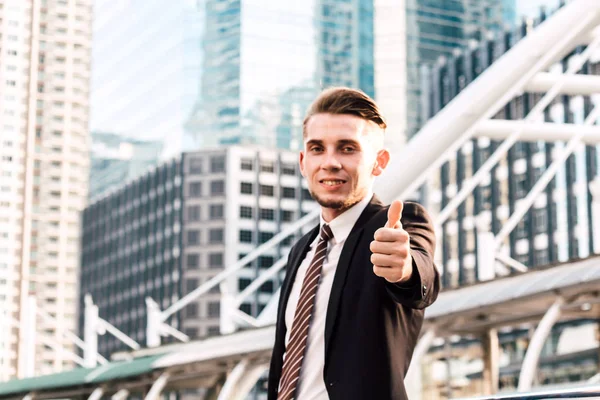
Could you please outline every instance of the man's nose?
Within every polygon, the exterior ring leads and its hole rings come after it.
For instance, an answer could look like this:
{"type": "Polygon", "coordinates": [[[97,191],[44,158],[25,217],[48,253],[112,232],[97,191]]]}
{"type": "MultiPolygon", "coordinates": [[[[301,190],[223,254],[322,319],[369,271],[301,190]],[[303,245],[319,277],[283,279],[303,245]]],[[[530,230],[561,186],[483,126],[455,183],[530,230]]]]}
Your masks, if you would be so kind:
{"type": "Polygon", "coordinates": [[[323,161],[322,168],[325,169],[331,169],[338,170],[342,167],[336,153],[332,151],[328,152],[326,152],[325,157],[323,161]]]}

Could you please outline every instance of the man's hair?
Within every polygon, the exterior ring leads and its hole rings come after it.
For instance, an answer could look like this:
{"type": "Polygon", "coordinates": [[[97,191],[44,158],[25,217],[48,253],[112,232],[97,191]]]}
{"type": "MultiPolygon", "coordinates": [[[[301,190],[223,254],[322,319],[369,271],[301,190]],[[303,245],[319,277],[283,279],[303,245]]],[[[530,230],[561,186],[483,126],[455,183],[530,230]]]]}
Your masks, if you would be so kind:
{"type": "Polygon", "coordinates": [[[363,119],[374,123],[383,130],[387,127],[379,108],[373,99],[360,90],[344,87],[335,87],[324,90],[315,100],[311,105],[303,121],[303,134],[306,135],[306,126],[311,117],[316,114],[325,113],[341,115],[353,115],[363,119]]]}

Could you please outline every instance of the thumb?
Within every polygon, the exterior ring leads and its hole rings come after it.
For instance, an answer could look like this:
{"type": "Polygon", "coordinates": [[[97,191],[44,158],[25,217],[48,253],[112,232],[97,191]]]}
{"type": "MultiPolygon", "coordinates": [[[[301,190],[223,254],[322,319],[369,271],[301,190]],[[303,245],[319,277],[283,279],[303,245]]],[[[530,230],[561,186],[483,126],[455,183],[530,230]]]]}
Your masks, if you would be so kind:
{"type": "Polygon", "coordinates": [[[402,201],[396,200],[391,203],[391,204],[388,210],[388,220],[385,226],[387,228],[395,228],[398,223],[399,223],[402,215],[403,205],[402,201]]]}

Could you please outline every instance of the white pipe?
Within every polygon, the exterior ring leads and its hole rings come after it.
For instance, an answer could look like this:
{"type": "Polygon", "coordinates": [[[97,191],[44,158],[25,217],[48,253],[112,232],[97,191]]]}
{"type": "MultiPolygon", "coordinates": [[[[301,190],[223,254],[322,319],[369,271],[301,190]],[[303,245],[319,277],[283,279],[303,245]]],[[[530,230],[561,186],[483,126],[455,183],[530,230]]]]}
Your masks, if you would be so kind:
{"type": "Polygon", "coordinates": [[[160,376],[154,383],[145,398],[145,400],[158,400],[170,377],[169,373],[163,372],[160,376]]]}
{"type": "Polygon", "coordinates": [[[127,389],[122,389],[120,390],[111,396],[111,400],[126,400],[128,395],[129,395],[129,390],[127,389]]]}
{"type": "Polygon", "coordinates": [[[99,318],[98,323],[99,329],[104,329],[110,333],[125,344],[130,347],[134,350],[139,350],[141,347],[139,343],[129,337],[124,333],[110,323],[103,319],[99,318]]]}
{"type": "Polygon", "coordinates": [[[537,327],[532,337],[526,352],[520,374],[517,392],[522,392],[530,390],[532,386],[540,355],[544,344],[554,325],[561,315],[561,308],[564,303],[563,297],[558,297],[551,307],[547,311],[537,327]]]}
{"type": "Polygon", "coordinates": [[[246,358],[239,362],[228,376],[224,385],[220,392],[217,400],[245,400],[256,383],[267,369],[269,364],[252,365],[249,359],[246,358]]]}
{"type": "Polygon", "coordinates": [[[63,345],[49,338],[44,336],[40,336],[40,342],[46,345],[51,348],[57,353],[61,353],[67,355],[70,359],[76,363],[81,366],[86,366],[85,360],[74,353],[65,349],[64,349],[63,345]]]}
{"type": "Polygon", "coordinates": [[[468,140],[472,137],[478,122],[489,119],[518,94],[522,93],[525,86],[533,77],[551,64],[554,59],[564,55],[579,43],[582,36],[587,35],[600,23],[599,4],[589,0],[574,0],[563,7],[536,29],[525,37],[480,75],[473,83],[468,86],[422,128],[420,132],[409,142],[400,154],[393,156],[384,174],[376,180],[375,192],[379,194],[383,201],[388,202],[396,198],[404,199],[421,186],[435,169],[436,170],[468,140]]]}
{"type": "MultiPolygon", "coordinates": [[[[564,85],[561,89],[560,94],[573,96],[582,95],[591,95],[600,93],[600,76],[578,74],[567,78],[564,85]]],[[[544,72],[540,72],[534,76],[531,80],[525,87],[525,92],[536,93],[545,93],[555,84],[559,76],[558,74],[544,72]]]]}
{"type": "Polygon", "coordinates": [[[84,358],[86,367],[91,368],[96,367],[97,363],[98,347],[98,319],[99,321],[98,312],[98,307],[94,304],[90,294],[86,294],[84,297],[84,358]]]}
{"type": "Polygon", "coordinates": [[[420,338],[414,350],[410,365],[404,380],[408,396],[412,400],[418,400],[422,398],[422,383],[421,368],[423,359],[431,346],[436,336],[435,328],[432,327],[420,338]]]}
{"type": "Polygon", "coordinates": [[[239,307],[248,296],[253,293],[265,282],[269,279],[276,275],[287,263],[286,257],[283,257],[275,263],[269,268],[265,271],[260,274],[260,276],[253,280],[252,283],[236,296],[234,302],[234,307],[239,307]]]}
{"type": "MultiPolygon", "coordinates": [[[[499,252],[498,251],[495,255],[495,259],[496,259],[502,262],[506,265],[512,268],[517,271],[522,272],[527,272],[528,270],[527,266],[508,256],[499,252]]],[[[495,254],[493,253],[494,249],[492,249],[492,254],[495,254]]]]}
{"type": "MultiPolygon", "coordinates": [[[[460,191],[456,194],[439,214],[436,220],[436,225],[440,225],[444,223],[473,190],[487,177],[491,170],[517,141],[520,137],[523,127],[522,126],[515,131],[497,148],[472,177],[464,182],[460,191]]],[[[561,75],[561,79],[558,80],[551,90],[546,93],[532,109],[524,120],[529,123],[538,118],[545,109],[554,99],[558,93],[565,77],[578,71],[589,57],[592,51],[600,45],[600,35],[585,50],[568,68],[565,74],[561,75]]],[[[587,18],[593,17],[593,15],[587,18]]]]}
{"type": "Polygon", "coordinates": [[[166,323],[162,323],[161,330],[161,332],[163,332],[170,335],[183,342],[189,342],[190,338],[189,336],[180,331],[166,323]]]}
{"type": "MultiPolygon", "coordinates": [[[[503,242],[522,219],[525,214],[533,204],[538,196],[546,187],[554,177],[558,170],[581,142],[581,133],[578,133],[567,143],[566,147],[560,150],[560,154],[544,172],[524,199],[520,200],[514,212],[503,225],[501,230],[496,236],[495,240],[496,248],[499,248],[503,242]]],[[[589,125],[594,124],[600,115],[600,107],[595,106],[586,119],[584,124],[589,125]]]]}
{"type": "Polygon", "coordinates": [[[474,137],[485,137],[491,140],[503,140],[516,130],[521,129],[520,141],[528,142],[547,141],[545,142],[563,141],[567,141],[577,134],[581,133],[581,140],[585,143],[591,145],[600,143],[600,127],[568,123],[532,122],[526,122],[522,120],[507,120],[493,119],[478,123],[474,137]]]}
{"type": "Polygon", "coordinates": [[[102,387],[98,387],[92,392],[88,398],[88,400],[100,400],[104,393],[104,389],[102,387]]]}
{"type": "Polygon", "coordinates": [[[168,317],[177,312],[224,280],[231,276],[246,266],[246,264],[274,247],[281,241],[290,235],[295,233],[305,226],[313,222],[320,214],[320,209],[317,208],[277,234],[267,242],[261,245],[230,267],[227,268],[173,304],[166,310],[161,313],[162,321],[165,321],[168,317]]]}

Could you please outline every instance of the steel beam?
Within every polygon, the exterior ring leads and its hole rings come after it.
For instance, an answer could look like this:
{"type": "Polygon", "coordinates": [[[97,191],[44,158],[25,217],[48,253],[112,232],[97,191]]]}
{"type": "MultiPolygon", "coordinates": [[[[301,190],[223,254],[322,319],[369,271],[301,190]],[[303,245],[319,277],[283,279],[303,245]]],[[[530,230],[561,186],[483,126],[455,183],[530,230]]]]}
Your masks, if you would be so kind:
{"type": "MultiPolygon", "coordinates": [[[[579,74],[568,77],[560,90],[560,94],[573,96],[582,95],[591,95],[600,93],[600,76],[594,75],[588,75],[579,74]]],[[[544,72],[540,72],[532,78],[530,82],[525,87],[525,92],[540,93],[546,93],[558,80],[561,75],[544,72]]]]}
{"type": "Polygon", "coordinates": [[[507,138],[516,130],[521,130],[521,135],[519,140],[528,142],[545,141],[549,142],[560,141],[567,141],[576,135],[580,135],[583,142],[587,144],[592,145],[600,143],[600,127],[592,125],[585,125],[558,123],[526,122],[522,120],[498,120],[494,119],[480,122],[476,129],[475,137],[486,137],[492,140],[503,140],[507,138]]]}
{"type": "Polygon", "coordinates": [[[513,98],[522,92],[533,77],[550,66],[556,58],[569,52],[600,23],[600,8],[597,2],[585,0],[574,0],[567,4],[536,29],[521,40],[480,75],[477,80],[468,86],[422,128],[418,134],[406,145],[401,153],[394,155],[384,173],[375,182],[375,190],[385,203],[397,198],[406,198],[426,182],[432,172],[438,168],[473,136],[477,124],[492,117],[513,98]]]}
{"type": "Polygon", "coordinates": [[[561,308],[564,303],[564,299],[559,296],[554,303],[547,311],[537,327],[528,346],[522,366],[518,382],[518,392],[522,392],[531,390],[535,376],[535,374],[543,346],[554,325],[560,317],[561,313],[561,308]]]}
{"type": "Polygon", "coordinates": [[[248,395],[258,380],[267,369],[269,364],[252,365],[251,359],[246,358],[237,364],[228,376],[226,381],[218,396],[218,400],[241,400],[246,399],[248,395]]]}

